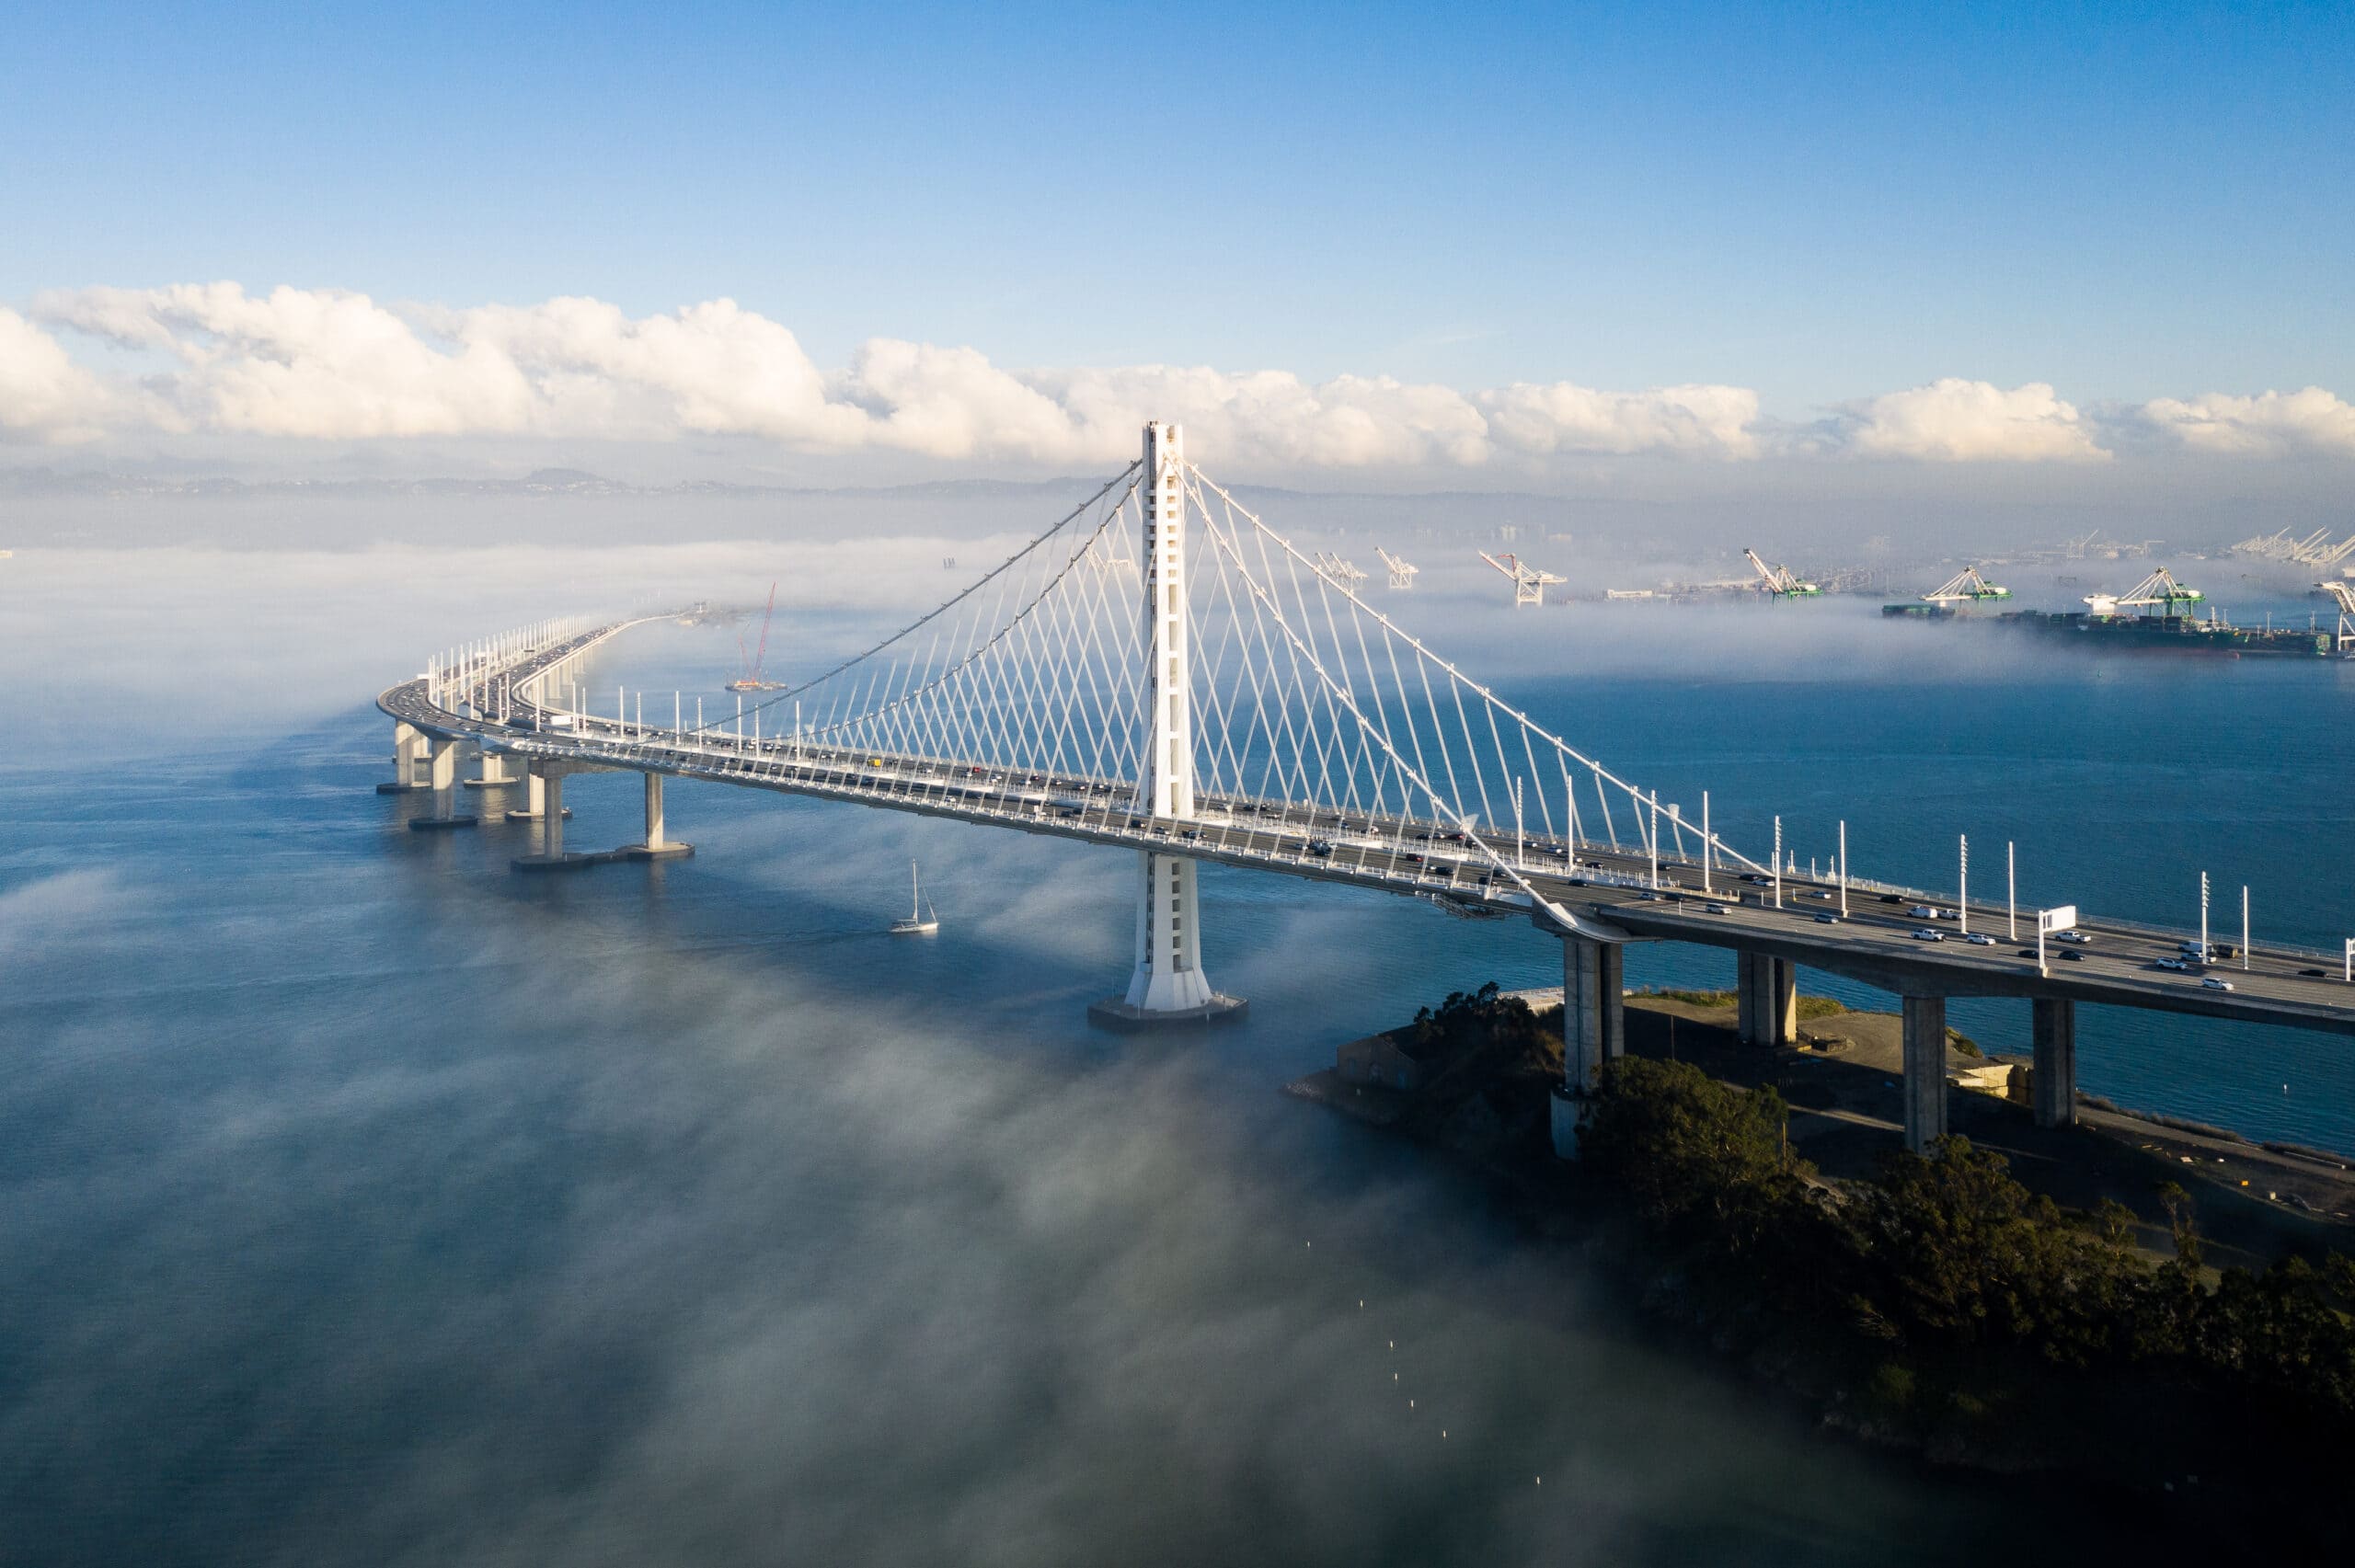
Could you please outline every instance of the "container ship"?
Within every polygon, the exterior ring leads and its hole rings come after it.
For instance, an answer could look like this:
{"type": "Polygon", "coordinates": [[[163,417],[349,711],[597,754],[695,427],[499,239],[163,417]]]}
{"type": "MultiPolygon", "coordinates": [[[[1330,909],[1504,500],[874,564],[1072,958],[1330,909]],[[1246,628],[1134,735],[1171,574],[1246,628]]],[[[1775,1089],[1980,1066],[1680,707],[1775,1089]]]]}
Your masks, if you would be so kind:
{"type": "MultiPolygon", "coordinates": [[[[2339,583],[2318,585],[2338,601],[2338,614],[2335,630],[2317,624],[2307,628],[2241,627],[2223,619],[2200,590],[2178,583],[2163,567],[2125,593],[2085,595],[2086,611],[2060,612],[2016,611],[1975,619],[2093,648],[2259,658],[2355,658],[2355,591],[2339,583]]],[[[1940,620],[1955,618],[1959,604],[2008,598],[2008,590],[1989,583],[1973,568],[1939,589],[1916,600],[1884,606],[1885,616],[1940,620]]]]}

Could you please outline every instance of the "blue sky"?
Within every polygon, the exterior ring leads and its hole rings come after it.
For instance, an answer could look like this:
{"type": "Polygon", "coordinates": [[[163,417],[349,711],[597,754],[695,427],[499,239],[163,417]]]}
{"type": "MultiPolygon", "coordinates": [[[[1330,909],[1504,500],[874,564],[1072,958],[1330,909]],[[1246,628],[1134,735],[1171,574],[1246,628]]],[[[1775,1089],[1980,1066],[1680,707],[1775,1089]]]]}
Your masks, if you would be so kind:
{"type": "Polygon", "coordinates": [[[976,349],[998,367],[1195,364],[1491,387],[1521,381],[1629,389],[1699,382],[1749,387],[1777,419],[1943,377],[2051,384],[2081,404],[2320,386],[2355,397],[2354,6],[1498,6],[1463,12],[1373,6],[503,7],[19,6],[0,67],[0,303],[22,310],[45,291],[234,280],[465,307],[588,294],[637,318],[724,296],[790,329],[817,365],[838,366],[873,336],[976,349]]]}

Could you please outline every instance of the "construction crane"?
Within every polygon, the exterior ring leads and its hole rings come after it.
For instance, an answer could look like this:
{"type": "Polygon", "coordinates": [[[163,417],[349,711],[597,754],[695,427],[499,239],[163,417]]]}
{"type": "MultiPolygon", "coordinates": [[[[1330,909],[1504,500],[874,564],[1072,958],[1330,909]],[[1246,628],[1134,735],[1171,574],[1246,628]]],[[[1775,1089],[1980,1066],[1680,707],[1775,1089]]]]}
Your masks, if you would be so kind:
{"type": "Polygon", "coordinates": [[[1389,588],[1397,590],[1410,589],[1413,586],[1412,579],[1419,573],[1419,568],[1377,546],[1377,555],[1389,572],[1389,588]]]}
{"type": "Polygon", "coordinates": [[[1965,601],[1999,601],[2010,598],[2010,590],[2006,588],[1988,582],[1974,564],[1936,589],[1920,596],[1924,602],[1941,605],[1965,601]]]}
{"type": "Polygon", "coordinates": [[[2202,591],[2179,585],[2166,567],[2161,567],[2123,595],[2096,594],[2084,596],[2084,601],[2097,617],[2111,617],[2122,609],[2130,610],[2158,609],[2163,618],[2177,618],[2188,614],[2191,607],[2205,599],[2202,591]]]}
{"type": "Polygon", "coordinates": [[[1745,548],[1743,554],[1761,579],[1761,591],[1770,596],[1782,599],[1818,596],[1821,590],[1816,583],[1799,580],[1783,565],[1769,567],[1753,550],[1745,548]]]}
{"type": "Polygon", "coordinates": [[[1509,553],[1499,558],[1480,550],[1481,558],[1513,581],[1514,606],[1543,605],[1545,587],[1567,582],[1568,578],[1533,567],[1509,553]]]}
{"type": "Polygon", "coordinates": [[[1315,559],[1319,567],[1327,576],[1352,593],[1358,585],[1367,580],[1369,574],[1355,567],[1353,563],[1330,551],[1318,552],[1315,559]]]}
{"type": "Polygon", "coordinates": [[[757,692],[781,689],[783,683],[765,679],[764,672],[766,647],[775,604],[776,584],[773,581],[764,612],[757,651],[747,658],[741,628],[738,632],[739,652],[744,672],[728,683],[728,690],[739,692],[757,692]]]}

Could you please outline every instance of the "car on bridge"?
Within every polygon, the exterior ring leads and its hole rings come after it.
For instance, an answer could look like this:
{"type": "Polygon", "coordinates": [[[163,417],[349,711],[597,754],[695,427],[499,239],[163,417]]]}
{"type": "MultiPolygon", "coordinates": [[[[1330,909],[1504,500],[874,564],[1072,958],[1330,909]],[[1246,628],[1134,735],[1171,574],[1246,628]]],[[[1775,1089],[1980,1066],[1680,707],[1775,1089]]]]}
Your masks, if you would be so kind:
{"type": "Polygon", "coordinates": [[[2090,935],[2081,931],[2070,930],[2060,932],[2054,935],[2054,941],[2079,945],[2090,944],[2092,939],[2090,935]]]}
{"type": "Polygon", "coordinates": [[[1972,945],[1991,946],[1995,944],[1995,939],[1983,933],[1970,933],[1965,935],[1964,940],[1972,945]]]}
{"type": "Polygon", "coordinates": [[[1912,934],[1913,939],[1919,941],[1944,942],[1946,937],[1944,933],[1925,927],[1917,929],[1912,934]]]}
{"type": "Polygon", "coordinates": [[[2234,984],[2230,981],[2215,976],[2209,976],[2202,979],[2201,986],[2205,989],[2230,992],[2234,990],[2234,984]]]}

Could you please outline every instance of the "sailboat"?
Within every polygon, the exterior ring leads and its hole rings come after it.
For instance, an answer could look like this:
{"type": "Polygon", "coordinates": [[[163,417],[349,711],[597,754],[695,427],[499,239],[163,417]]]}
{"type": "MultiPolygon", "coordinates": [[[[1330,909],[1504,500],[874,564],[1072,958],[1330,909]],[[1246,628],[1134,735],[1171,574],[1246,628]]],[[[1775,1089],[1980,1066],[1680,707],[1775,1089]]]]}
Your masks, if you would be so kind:
{"type": "Polygon", "coordinates": [[[912,903],[910,916],[893,922],[890,929],[890,934],[931,934],[938,932],[939,924],[936,910],[922,898],[915,862],[911,862],[912,903]]]}

